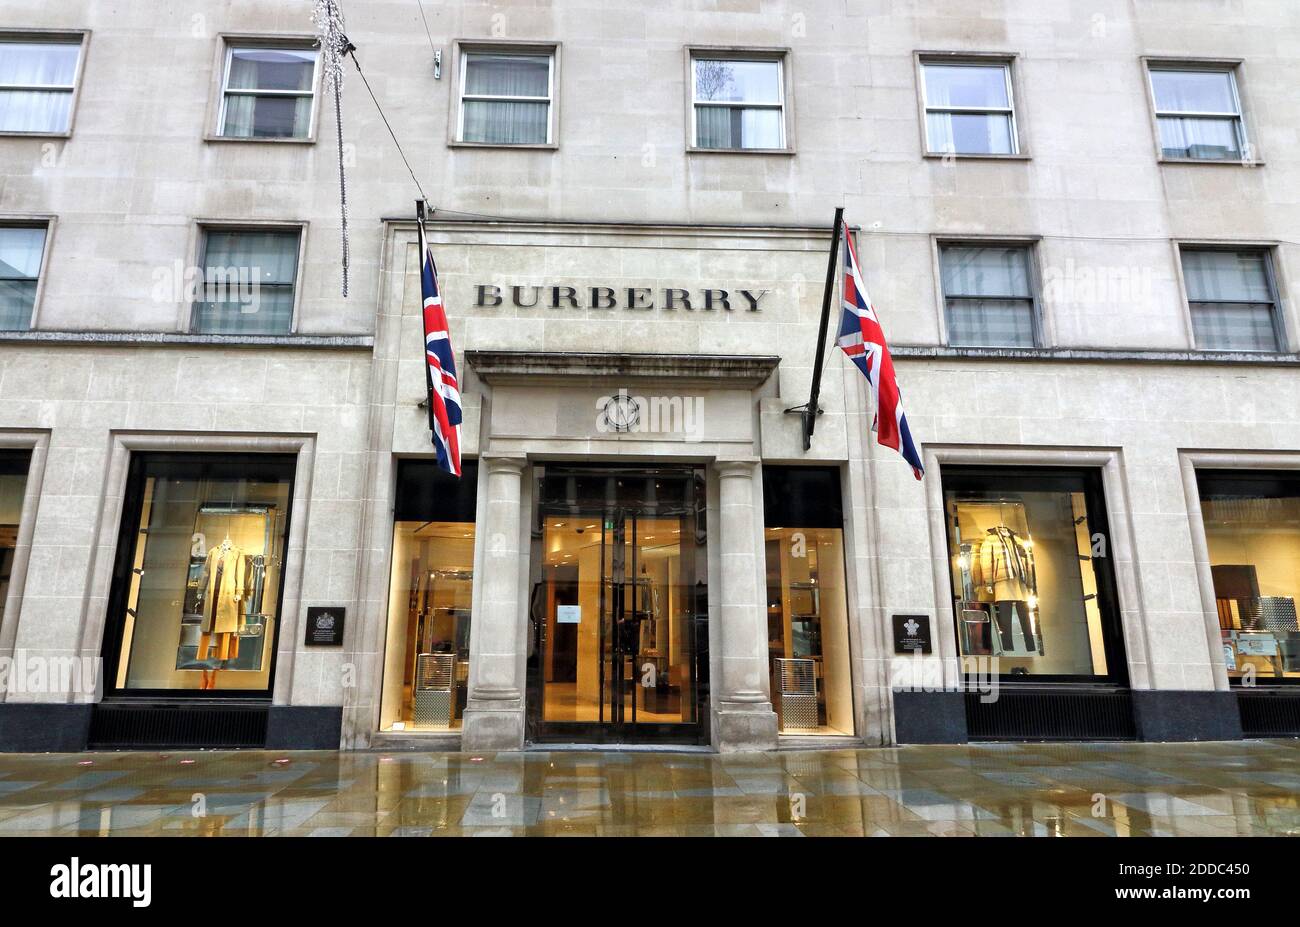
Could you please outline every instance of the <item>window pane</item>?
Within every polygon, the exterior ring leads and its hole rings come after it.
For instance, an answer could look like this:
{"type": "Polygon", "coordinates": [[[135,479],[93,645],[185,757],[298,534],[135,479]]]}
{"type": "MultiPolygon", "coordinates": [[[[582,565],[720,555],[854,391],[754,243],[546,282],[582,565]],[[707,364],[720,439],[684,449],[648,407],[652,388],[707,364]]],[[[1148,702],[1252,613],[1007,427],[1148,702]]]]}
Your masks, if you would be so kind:
{"type": "Polygon", "coordinates": [[[3,624],[5,602],[8,594],[17,543],[17,536],[26,485],[26,477],[30,456],[28,452],[0,451],[0,625],[3,624]]]}
{"type": "Polygon", "coordinates": [[[298,232],[270,232],[209,230],[207,234],[202,286],[195,306],[194,325],[198,332],[221,334],[284,334],[291,328],[299,237],[298,232]]]}
{"type": "Polygon", "coordinates": [[[1197,303],[1192,305],[1191,312],[1196,346],[1201,349],[1243,351],[1274,351],[1278,349],[1271,305],[1197,303]]]}
{"type": "Polygon", "coordinates": [[[44,228],[20,227],[0,228],[0,278],[37,278],[39,274],[46,233],[44,228]]]}
{"type": "Polygon", "coordinates": [[[928,112],[926,116],[928,144],[930,152],[950,152],[966,154],[1009,154],[1015,152],[1010,115],[1003,114],[960,114],[936,112],[928,112]]]}
{"type": "Polygon", "coordinates": [[[1162,155],[1166,157],[1191,158],[1206,160],[1240,160],[1242,156],[1239,137],[1239,121],[1235,118],[1195,118],[1160,116],[1158,122],[1162,155]]]}
{"type": "Polygon", "coordinates": [[[1027,298],[1032,296],[1028,267],[1028,250],[1022,247],[997,247],[946,246],[941,249],[941,262],[943,289],[945,296],[1006,296],[1027,298]]]}
{"type": "Polygon", "coordinates": [[[465,88],[464,93],[468,95],[520,96],[529,97],[548,97],[550,56],[523,56],[492,54],[472,54],[467,57],[465,88]]]}
{"type": "Polygon", "coordinates": [[[697,128],[697,147],[717,149],[778,149],[783,147],[781,136],[782,114],[780,109],[754,109],[739,107],[696,106],[697,128]]]}
{"type": "Polygon", "coordinates": [[[309,92],[313,90],[313,82],[316,51],[304,49],[268,49],[236,48],[232,50],[227,89],[292,91],[309,92]]]}
{"type": "Polygon", "coordinates": [[[464,102],[463,141],[503,144],[546,144],[549,113],[549,104],[543,102],[486,101],[468,100],[464,102]]]}
{"type": "Polygon", "coordinates": [[[458,480],[437,469],[431,461],[401,461],[397,486],[404,487],[417,480],[430,490],[423,499],[399,498],[400,513],[395,523],[381,705],[380,729],[387,731],[460,729],[466,705],[475,539],[474,506],[478,473],[472,461],[466,461],[462,478],[458,480]]]}
{"type": "Polygon", "coordinates": [[[36,280],[0,280],[0,331],[22,331],[29,327],[34,306],[37,284],[36,280]]]}
{"type": "Polygon", "coordinates": [[[1154,69],[1150,72],[1157,110],[1165,111],[1238,113],[1232,89],[1232,79],[1229,71],[1195,71],[1154,69]]]}
{"type": "Polygon", "coordinates": [[[78,43],[0,42],[0,84],[29,87],[38,86],[73,87],[80,48],[78,43]]]}
{"type": "Polygon", "coordinates": [[[989,108],[1007,108],[1009,104],[1004,66],[943,65],[927,64],[923,66],[927,106],[947,106],[989,108]]]}
{"type": "Polygon", "coordinates": [[[1300,677],[1300,626],[1297,622],[1296,600],[1300,592],[1300,487],[1292,474],[1198,474],[1198,484],[1225,662],[1230,676],[1252,674],[1258,677],[1300,677]]]}
{"type": "Polygon", "coordinates": [[[1108,671],[1097,575],[1092,556],[1092,535],[1084,480],[1078,479],[1079,490],[1027,491],[1025,476],[1009,471],[1001,485],[988,487],[1002,478],[981,479],[969,489],[953,488],[961,476],[945,477],[945,506],[948,514],[952,577],[959,646],[968,672],[979,670],[996,675],[1105,675],[1108,671]]]}
{"type": "Polygon", "coordinates": [[[785,527],[765,529],[768,646],[774,707],[783,733],[854,734],[842,529],[785,527]]]}
{"type": "Polygon", "coordinates": [[[276,458],[240,467],[149,459],[142,468],[137,500],[140,531],[121,540],[132,547],[131,574],[116,579],[129,588],[116,686],[128,689],[181,689],[266,690],[269,679],[289,511],[292,459],[276,458]]]}
{"type": "Polygon", "coordinates": [[[225,137],[248,138],[304,138],[309,137],[313,102],[312,97],[266,97],[242,94],[231,94],[226,97],[225,119],[221,134],[225,137]]]}
{"type": "Polygon", "coordinates": [[[1027,300],[1006,300],[961,298],[947,300],[947,313],[949,344],[957,346],[1035,347],[1032,301],[1027,300]]]}
{"type": "Polygon", "coordinates": [[[696,100],[754,103],[778,103],[780,99],[780,70],[778,61],[744,61],[696,59],[694,63],[696,100]]]}
{"type": "Polygon", "coordinates": [[[1210,250],[1183,250],[1182,255],[1183,268],[1189,299],[1197,301],[1203,300],[1231,302],[1273,302],[1265,263],[1265,256],[1260,252],[1241,252],[1210,250]]]}
{"type": "Polygon", "coordinates": [[[0,132],[66,132],[70,124],[72,93],[68,91],[0,91],[0,132]]]}

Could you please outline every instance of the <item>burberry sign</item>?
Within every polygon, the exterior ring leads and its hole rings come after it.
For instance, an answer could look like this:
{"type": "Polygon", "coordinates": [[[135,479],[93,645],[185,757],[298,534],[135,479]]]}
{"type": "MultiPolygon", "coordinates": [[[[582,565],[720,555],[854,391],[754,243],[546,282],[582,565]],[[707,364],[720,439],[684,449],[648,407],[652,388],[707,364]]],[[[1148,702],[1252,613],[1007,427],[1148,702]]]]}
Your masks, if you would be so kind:
{"type": "Polygon", "coordinates": [[[769,290],[729,289],[704,289],[594,286],[587,287],[565,286],[504,286],[478,283],[475,288],[476,294],[475,307],[487,308],[509,305],[524,309],[565,308],[708,311],[759,311],[761,302],[769,290]]]}

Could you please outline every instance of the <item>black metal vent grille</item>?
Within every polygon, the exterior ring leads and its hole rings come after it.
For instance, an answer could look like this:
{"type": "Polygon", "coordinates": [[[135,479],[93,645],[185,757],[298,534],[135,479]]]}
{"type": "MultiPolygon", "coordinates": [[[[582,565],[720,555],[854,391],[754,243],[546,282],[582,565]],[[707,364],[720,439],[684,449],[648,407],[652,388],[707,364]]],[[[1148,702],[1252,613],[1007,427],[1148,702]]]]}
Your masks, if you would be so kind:
{"type": "Polygon", "coordinates": [[[1280,692],[1268,692],[1237,690],[1237,698],[1243,737],[1300,737],[1300,693],[1280,692]]]}
{"type": "Polygon", "coordinates": [[[983,703],[979,692],[966,692],[965,703],[969,740],[1131,740],[1136,738],[1131,696],[1127,690],[1097,691],[1024,690],[1002,685],[995,701],[983,703]]]}
{"type": "Polygon", "coordinates": [[[89,739],[90,748],[222,748],[263,747],[266,741],[268,705],[247,706],[199,705],[119,705],[101,704],[96,706],[92,718],[89,739]]]}

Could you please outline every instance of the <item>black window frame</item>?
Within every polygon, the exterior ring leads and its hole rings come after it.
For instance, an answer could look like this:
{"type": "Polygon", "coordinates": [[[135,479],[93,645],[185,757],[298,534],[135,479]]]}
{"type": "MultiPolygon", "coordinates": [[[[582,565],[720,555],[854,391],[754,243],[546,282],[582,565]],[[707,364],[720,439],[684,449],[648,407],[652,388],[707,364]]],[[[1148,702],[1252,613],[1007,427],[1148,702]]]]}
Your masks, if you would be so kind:
{"type": "MultiPolygon", "coordinates": [[[[1197,489],[1197,501],[1199,505],[1205,501],[1208,484],[1222,492],[1259,498],[1300,498],[1300,470],[1260,470],[1209,468],[1196,467],[1194,471],[1197,489]]],[[[1255,675],[1252,685],[1245,686],[1241,677],[1228,673],[1229,686],[1236,689],[1251,689],[1300,686],[1300,677],[1280,677],[1255,675]]],[[[1203,532],[1202,540],[1208,541],[1203,532]]]]}
{"type": "Polygon", "coordinates": [[[298,458],[296,454],[262,453],[229,454],[218,452],[142,452],[131,453],[119,530],[103,640],[101,648],[104,700],[159,701],[184,700],[188,701],[235,700],[270,702],[274,690],[281,630],[286,618],[284,607],[284,590],[287,574],[298,458]],[[126,625],[126,609],[130,592],[135,541],[139,534],[146,482],[149,476],[177,477],[190,479],[227,478],[226,473],[237,479],[287,480],[289,504],[284,527],[284,547],[277,594],[277,616],[271,648],[271,664],[265,689],[166,689],[118,688],[116,684],[122,655],[121,651],[126,625]],[[161,471],[146,469],[155,464],[161,471]]]}
{"type": "MultiPolygon", "coordinates": [[[[1011,486],[1018,491],[1041,492],[1083,492],[1091,535],[1102,534],[1106,540],[1107,556],[1092,560],[1096,577],[1098,606],[1102,617],[1103,643],[1108,672],[1104,674],[997,674],[998,684],[1017,687],[1056,686],[1127,687],[1129,683],[1128,661],[1114,565],[1114,543],[1110,528],[1101,469],[1088,467],[952,465],[941,467],[941,491],[945,541],[945,590],[955,641],[960,640],[952,573],[956,552],[952,547],[952,526],[949,520],[948,495],[949,491],[996,492],[1011,486]]],[[[962,671],[963,680],[969,682],[980,677],[962,671]]],[[[959,664],[965,656],[957,645],[955,653],[959,664]]]]}

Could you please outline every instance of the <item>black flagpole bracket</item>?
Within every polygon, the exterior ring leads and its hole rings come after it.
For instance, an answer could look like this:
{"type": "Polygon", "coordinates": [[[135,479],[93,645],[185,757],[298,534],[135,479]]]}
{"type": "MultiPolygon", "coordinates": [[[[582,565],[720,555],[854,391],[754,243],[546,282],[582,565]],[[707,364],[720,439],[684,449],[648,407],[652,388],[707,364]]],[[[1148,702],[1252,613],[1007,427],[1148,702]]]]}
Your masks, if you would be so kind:
{"type": "Polygon", "coordinates": [[[804,452],[810,449],[817,418],[824,411],[818,406],[826,341],[829,325],[829,320],[843,219],[843,207],[837,207],[835,212],[817,343],[809,399],[807,403],[786,409],[786,413],[800,413],[803,443],[804,452]]]}

